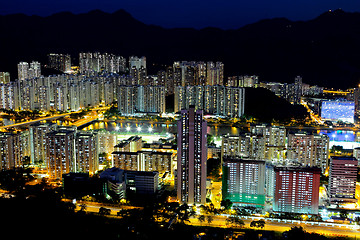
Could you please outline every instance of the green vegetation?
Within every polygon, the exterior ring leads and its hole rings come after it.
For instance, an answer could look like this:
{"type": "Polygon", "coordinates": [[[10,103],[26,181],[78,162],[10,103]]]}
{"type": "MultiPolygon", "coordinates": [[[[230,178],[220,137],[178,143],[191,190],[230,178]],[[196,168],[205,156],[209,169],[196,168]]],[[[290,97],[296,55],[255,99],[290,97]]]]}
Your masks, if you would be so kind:
{"type": "Polygon", "coordinates": [[[228,199],[223,199],[221,202],[221,206],[224,207],[225,210],[227,210],[231,209],[233,203],[228,199]]]}
{"type": "MultiPolygon", "coordinates": [[[[301,226],[297,227],[298,226],[294,226],[288,231],[283,233],[283,235],[285,239],[298,240],[321,240],[328,239],[328,238],[322,235],[315,233],[309,233],[304,230],[301,226]]],[[[335,238],[338,239],[342,239],[340,238],[335,238]]]]}
{"type": "Polygon", "coordinates": [[[214,142],[214,136],[210,134],[207,134],[207,145],[210,146],[216,146],[214,142]]]}
{"type": "Polygon", "coordinates": [[[244,221],[239,218],[239,216],[229,216],[226,220],[225,219],[226,225],[233,227],[241,228],[245,226],[245,225],[244,221]]]}
{"type": "Polygon", "coordinates": [[[264,88],[246,88],[245,97],[245,113],[246,119],[255,122],[266,122],[270,123],[273,122],[290,124],[292,121],[296,121],[297,125],[301,124],[305,124],[305,120],[309,117],[309,115],[305,107],[301,105],[293,105],[286,100],[279,97],[270,91],[264,88]]]}
{"type": "Polygon", "coordinates": [[[75,120],[81,119],[86,115],[89,113],[89,109],[85,109],[80,112],[78,113],[71,113],[70,116],[71,119],[77,119],[75,120]]]}
{"type": "Polygon", "coordinates": [[[7,114],[2,117],[4,118],[14,120],[15,122],[19,122],[25,120],[30,120],[35,119],[40,117],[40,112],[37,110],[27,110],[17,111],[4,109],[0,109],[0,112],[7,114]]]}
{"type": "Polygon", "coordinates": [[[119,112],[117,107],[116,105],[112,105],[109,109],[105,111],[104,115],[105,116],[103,117],[108,119],[114,117],[121,116],[120,112],[119,112]]]}
{"type": "Polygon", "coordinates": [[[320,184],[323,185],[323,184],[327,185],[329,180],[329,177],[322,174],[321,173],[320,180],[320,184]]]}
{"type": "Polygon", "coordinates": [[[221,160],[218,158],[211,158],[207,160],[207,176],[215,181],[221,181],[220,170],[221,172],[221,160]]]}
{"type": "Polygon", "coordinates": [[[265,221],[262,219],[258,220],[254,220],[250,223],[250,227],[255,228],[259,228],[263,229],[265,226],[265,221]]]}

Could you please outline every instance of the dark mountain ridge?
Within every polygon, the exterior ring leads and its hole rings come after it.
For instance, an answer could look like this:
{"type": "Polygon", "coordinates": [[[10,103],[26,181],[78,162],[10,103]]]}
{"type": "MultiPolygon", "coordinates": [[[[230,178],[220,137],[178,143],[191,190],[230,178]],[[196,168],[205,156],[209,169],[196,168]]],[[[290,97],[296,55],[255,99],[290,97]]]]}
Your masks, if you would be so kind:
{"type": "Polygon", "coordinates": [[[360,13],[351,13],[340,10],[325,13],[314,19],[307,21],[291,21],[285,18],[267,19],[233,30],[224,30],[216,28],[206,28],[199,30],[188,28],[178,28],[168,29],[152,25],[147,25],[133,18],[130,14],[123,10],[112,13],[106,13],[99,10],[95,10],[88,13],[78,14],[63,12],[46,17],[30,16],[19,14],[0,16],[0,71],[10,71],[13,79],[17,76],[16,67],[17,62],[36,60],[46,63],[46,55],[51,52],[69,53],[76,58],[81,51],[96,51],[116,53],[127,57],[133,55],[146,56],[149,63],[171,64],[177,60],[188,60],[221,61],[225,62],[225,75],[255,74],[260,76],[261,81],[293,82],[295,75],[301,75],[306,83],[323,86],[341,88],[356,87],[360,81],[360,13]]]}

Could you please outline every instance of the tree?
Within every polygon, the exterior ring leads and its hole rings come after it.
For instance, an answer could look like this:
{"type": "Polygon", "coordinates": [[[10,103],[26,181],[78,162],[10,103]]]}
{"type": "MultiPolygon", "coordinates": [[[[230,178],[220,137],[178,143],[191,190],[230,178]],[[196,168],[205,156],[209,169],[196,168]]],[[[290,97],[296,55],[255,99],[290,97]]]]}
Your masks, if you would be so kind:
{"type": "Polygon", "coordinates": [[[306,232],[301,226],[297,227],[298,226],[293,226],[287,233],[288,239],[305,239],[305,236],[306,232]]]}
{"type": "Polygon", "coordinates": [[[221,202],[221,206],[225,208],[225,210],[229,210],[232,206],[233,203],[228,199],[223,199],[221,202]]]}
{"type": "Polygon", "coordinates": [[[24,156],[22,160],[23,166],[25,168],[29,166],[30,164],[30,159],[31,161],[30,156],[24,156]]]}
{"type": "Polygon", "coordinates": [[[87,208],[86,204],[82,203],[81,205],[80,203],[80,212],[85,212],[87,208]]]}
{"type": "Polygon", "coordinates": [[[250,223],[250,227],[263,228],[265,227],[265,222],[262,218],[261,220],[254,220],[250,223]]]}
{"type": "Polygon", "coordinates": [[[310,215],[312,216],[308,219],[311,221],[319,221],[317,222],[323,221],[321,215],[317,214],[319,215],[310,215]]]}
{"type": "Polygon", "coordinates": [[[343,146],[333,145],[331,149],[330,148],[330,153],[335,153],[336,155],[336,152],[342,152],[343,150],[343,146]]]}
{"type": "Polygon", "coordinates": [[[340,213],[340,218],[345,219],[347,218],[348,212],[345,210],[341,210],[340,213]]]}
{"type": "Polygon", "coordinates": [[[180,205],[177,210],[176,212],[179,220],[183,223],[186,221],[190,221],[189,220],[190,217],[195,215],[197,213],[192,209],[194,208],[190,208],[185,202],[184,204],[180,205]]]}
{"type": "Polygon", "coordinates": [[[201,224],[205,222],[206,218],[205,215],[200,215],[199,214],[198,219],[201,224]]]}
{"type": "Polygon", "coordinates": [[[256,226],[256,221],[254,219],[252,222],[251,220],[250,227],[256,227],[257,225],[256,226]]]}
{"type": "Polygon", "coordinates": [[[303,239],[312,240],[322,240],[329,239],[324,236],[316,233],[309,233],[304,230],[301,226],[297,227],[298,226],[293,226],[291,229],[291,230],[284,232],[283,235],[284,239],[299,240],[305,240],[303,239]]]}
{"type": "Polygon", "coordinates": [[[210,146],[215,146],[214,140],[214,136],[209,134],[207,136],[207,145],[210,146]]]}
{"type": "Polygon", "coordinates": [[[112,210],[102,207],[100,207],[99,210],[99,214],[102,216],[106,215],[110,215],[111,211],[112,210]]]}
{"type": "Polygon", "coordinates": [[[213,221],[213,216],[210,215],[206,216],[206,217],[208,224],[211,224],[213,221]]]}
{"type": "Polygon", "coordinates": [[[250,213],[243,207],[239,207],[235,209],[236,213],[236,215],[241,216],[250,216],[250,213]]]}
{"type": "Polygon", "coordinates": [[[220,159],[218,158],[209,158],[207,162],[207,176],[214,179],[216,181],[218,181],[220,179],[221,163],[220,159]]]}
{"type": "Polygon", "coordinates": [[[263,229],[265,226],[265,221],[262,219],[261,219],[257,221],[257,227],[263,229]]]}
{"type": "Polygon", "coordinates": [[[227,225],[231,225],[237,227],[244,227],[245,224],[244,221],[237,216],[230,216],[225,220],[226,224],[227,225]]]}

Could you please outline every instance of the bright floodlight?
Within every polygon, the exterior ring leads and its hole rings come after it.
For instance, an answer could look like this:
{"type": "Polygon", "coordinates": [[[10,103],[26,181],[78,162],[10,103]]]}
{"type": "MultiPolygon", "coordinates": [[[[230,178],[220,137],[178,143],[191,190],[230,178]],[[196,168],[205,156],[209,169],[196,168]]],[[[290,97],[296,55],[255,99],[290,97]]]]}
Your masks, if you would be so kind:
{"type": "Polygon", "coordinates": [[[151,128],[150,126],[148,129],[149,132],[152,132],[153,130],[152,126],[151,128]]]}
{"type": "Polygon", "coordinates": [[[141,131],[141,127],[139,127],[141,126],[137,127],[137,131],[141,132],[139,131],[141,131]]]}
{"type": "Polygon", "coordinates": [[[115,129],[116,130],[118,131],[120,129],[119,126],[116,126],[115,129]]]}
{"type": "Polygon", "coordinates": [[[130,131],[130,126],[127,126],[126,129],[128,131],[130,131]]]}
{"type": "Polygon", "coordinates": [[[331,136],[334,138],[337,136],[334,134],[331,136]]]}

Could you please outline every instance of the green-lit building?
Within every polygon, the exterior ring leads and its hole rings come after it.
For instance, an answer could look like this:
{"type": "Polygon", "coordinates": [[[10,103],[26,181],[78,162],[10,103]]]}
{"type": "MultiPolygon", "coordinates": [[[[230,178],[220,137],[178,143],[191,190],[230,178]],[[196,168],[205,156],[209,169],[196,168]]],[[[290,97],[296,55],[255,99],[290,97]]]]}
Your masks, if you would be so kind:
{"type": "Polygon", "coordinates": [[[244,159],[233,157],[229,158],[224,158],[223,160],[222,195],[223,199],[229,199],[235,205],[263,207],[265,203],[265,161],[263,160],[244,159]]]}

